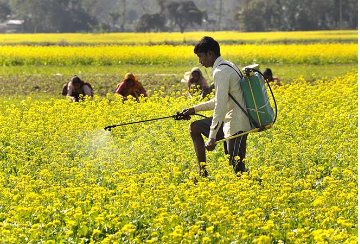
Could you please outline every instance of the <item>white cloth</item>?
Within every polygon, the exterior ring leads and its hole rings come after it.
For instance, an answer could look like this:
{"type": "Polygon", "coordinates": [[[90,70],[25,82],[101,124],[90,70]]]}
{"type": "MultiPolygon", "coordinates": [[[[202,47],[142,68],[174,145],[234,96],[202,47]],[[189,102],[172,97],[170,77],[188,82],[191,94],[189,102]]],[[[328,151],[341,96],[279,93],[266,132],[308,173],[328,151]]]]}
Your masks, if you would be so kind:
{"type": "Polygon", "coordinates": [[[251,126],[247,116],[229,96],[228,93],[232,95],[245,110],[246,108],[245,100],[243,96],[243,92],[240,86],[240,78],[234,68],[240,73],[239,69],[233,63],[226,61],[222,57],[218,57],[215,61],[213,66],[212,75],[214,80],[215,90],[215,94],[214,98],[206,102],[194,106],[195,112],[201,111],[205,111],[214,109],[213,119],[211,124],[209,138],[215,139],[222,122],[224,122],[223,130],[225,138],[229,137],[240,131],[246,131],[251,130],[251,126]],[[230,64],[233,68],[226,65],[219,65],[223,63],[230,64]]]}
{"type": "MultiPolygon", "coordinates": [[[[92,89],[87,85],[84,85],[80,88],[84,91],[85,95],[89,96],[93,96],[94,94],[92,89]]],[[[74,102],[76,99],[76,98],[71,96],[73,91],[75,90],[74,87],[70,81],[68,84],[68,89],[67,96],[69,96],[74,102]]]]}

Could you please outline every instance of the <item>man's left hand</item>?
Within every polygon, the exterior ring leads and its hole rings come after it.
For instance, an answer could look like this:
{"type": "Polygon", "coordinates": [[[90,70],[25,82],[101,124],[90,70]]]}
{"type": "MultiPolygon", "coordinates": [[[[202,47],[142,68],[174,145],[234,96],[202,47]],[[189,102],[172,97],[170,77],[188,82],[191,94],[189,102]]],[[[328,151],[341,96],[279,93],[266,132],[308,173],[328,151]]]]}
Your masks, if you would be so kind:
{"type": "Polygon", "coordinates": [[[215,149],[216,145],[215,143],[216,141],[215,139],[211,139],[209,138],[206,143],[205,146],[205,148],[209,151],[213,151],[215,149]]]}

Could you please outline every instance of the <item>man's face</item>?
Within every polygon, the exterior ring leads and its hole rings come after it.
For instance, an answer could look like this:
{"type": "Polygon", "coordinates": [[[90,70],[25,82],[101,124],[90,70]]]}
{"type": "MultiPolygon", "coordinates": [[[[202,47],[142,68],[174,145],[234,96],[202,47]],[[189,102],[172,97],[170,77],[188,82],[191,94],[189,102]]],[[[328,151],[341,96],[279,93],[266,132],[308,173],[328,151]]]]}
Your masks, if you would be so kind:
{"type": "Polygon", "coordinates": [[[199,59],[199,63],[200,63],[207,68],[213,66],[215,59],[214,61],[213,56],[211,52],[203,53],[204,52],[199,52],[195,54],[197,55],[199,59]]]}

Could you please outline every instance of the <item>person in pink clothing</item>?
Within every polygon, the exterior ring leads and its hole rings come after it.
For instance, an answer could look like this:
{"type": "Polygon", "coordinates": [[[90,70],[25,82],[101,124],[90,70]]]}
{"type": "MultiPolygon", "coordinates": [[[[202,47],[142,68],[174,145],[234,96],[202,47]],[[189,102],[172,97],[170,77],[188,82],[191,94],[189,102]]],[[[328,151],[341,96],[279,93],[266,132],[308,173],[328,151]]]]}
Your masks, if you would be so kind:
{"type": "Polygon", "coordinates": [[[188,80],[187,85],[188,83],[188,88],[190,96],[194,95],[196,93],[201,91],[201,97],[204,98],[209,92],[209,87],[207,81],[205,77],[203,77],[201,70],[198,68],[196,67],[192,69],[187,80],[188,80]]]}

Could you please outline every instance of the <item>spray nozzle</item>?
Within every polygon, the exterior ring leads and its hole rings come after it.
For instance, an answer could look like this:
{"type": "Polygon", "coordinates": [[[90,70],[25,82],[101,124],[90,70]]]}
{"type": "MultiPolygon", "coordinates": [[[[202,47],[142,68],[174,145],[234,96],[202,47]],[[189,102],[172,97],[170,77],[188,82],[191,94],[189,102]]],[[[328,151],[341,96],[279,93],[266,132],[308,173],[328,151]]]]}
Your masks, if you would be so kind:
{"type": "Polygon", "coordinates": [[[177,112],[175,116],[174,114],[174,119],[177,120],[189,120],[191,119],[190,115],[185,115],[181,112],[177,112]]]}
{"type": "Polygon", "coordinates": [[[106,131],[106,130],[111,131],[112,126],[107,126],[103,129],[106,131]]]}

